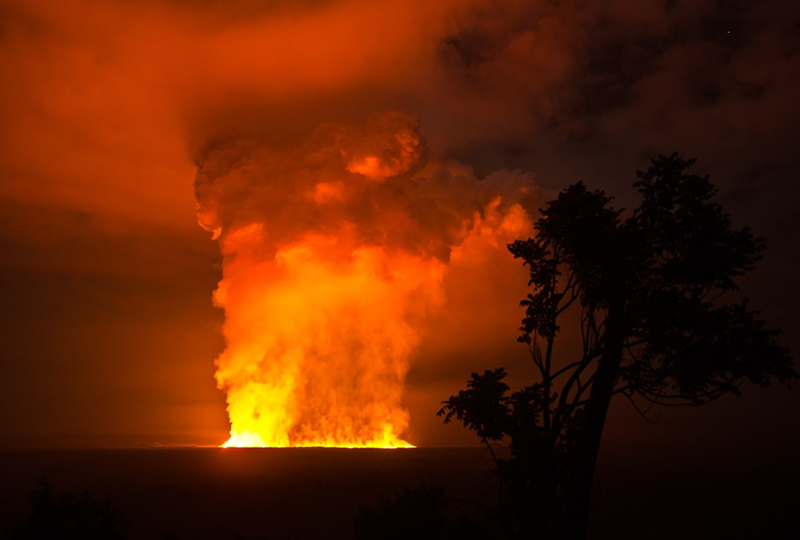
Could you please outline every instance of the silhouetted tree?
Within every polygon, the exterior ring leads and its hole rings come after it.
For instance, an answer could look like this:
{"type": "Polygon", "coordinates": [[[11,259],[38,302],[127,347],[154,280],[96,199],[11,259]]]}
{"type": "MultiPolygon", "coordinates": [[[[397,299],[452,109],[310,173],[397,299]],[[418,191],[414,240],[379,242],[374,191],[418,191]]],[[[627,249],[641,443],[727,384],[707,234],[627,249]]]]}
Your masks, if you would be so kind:
{"type": "Polygon", "coordinates": [[[787,349],[777,343],[778,330],[768,329],[758,313],[750,308],[747,300],[725,302],[727,294],[737,289],[734,279],[752,270],[765,245],[749,228],[735,230],[715,198],[716,191],[709,178],[687,173],[695,162],[675,155],[656,158],[646,172],[637,171],[640,205],[627,216],[611,206],[611,199],[601,191],[591,191],[582,183],[572,184],[541,210],[535,237],[508,245],[511,253],[529,267],[531,292],[521,304],[527,308],[519,340],[527,345],[541,380],[510,395],[503,368],[472,375],[466,389],[449,398],[439,412],[446,423],[455,418],[476,433],[491,450],[493,442],[510,438],[512,459],[496,459],[505,495],[503,505],[518,536],[581,539],[586,536],[591,488],[601,437],[611,398],[625,395],[641,413],[643,405],[702,405],[728,393],[738,394],[743,380],[766,386],[774,379],[785,384],[797,377],[787,349]],[[578,357],[555,361],[555,343],[566,312],[579,323],[582,348],[578,357]]]}
{"type": "Polygon", "coordinates": [[[86,491],[77,496],[68,492],[55,497],[47,481],[44,477],[40,482],[39,488],[30,493],[31,512],[29,517],[18,524],[6,534],[9,539],[52,540],[111,540],[125,538],[126,521],[113,506],[108,498],[101,502],[94,499],[86,491]]]}

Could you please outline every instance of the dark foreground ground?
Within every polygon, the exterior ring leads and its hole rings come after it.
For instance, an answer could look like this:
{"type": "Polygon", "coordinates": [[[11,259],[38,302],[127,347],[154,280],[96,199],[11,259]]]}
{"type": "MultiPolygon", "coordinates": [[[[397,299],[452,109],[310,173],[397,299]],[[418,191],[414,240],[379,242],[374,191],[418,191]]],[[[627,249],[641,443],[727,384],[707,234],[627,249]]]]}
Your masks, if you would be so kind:
{"type": "MultiPolygon", "coordinates": [[[[351,539],[359,505],[377,506],[381,494],[390,495],[406,486],[443,486],[451,507],[469,512],[493,501],[494,483],[487,454],[481,449],[351,450],[307,449],[186,449],[175,449],[0,452],[0,529],[13,524],[28,512],[27,493],[37,487],[37,478],[46,477],[55,492],[88,490],[94,498],[111,497],[116,508],[127,518],[132,539],[199,539],[251,537],[275,539],[351,539]]],[[[627,456],[604,456],[598,474],[595,505],[591,525],[593,539],[779,539],[800,538],[800,468],[712,455],[659,459],[627,456]]]]}

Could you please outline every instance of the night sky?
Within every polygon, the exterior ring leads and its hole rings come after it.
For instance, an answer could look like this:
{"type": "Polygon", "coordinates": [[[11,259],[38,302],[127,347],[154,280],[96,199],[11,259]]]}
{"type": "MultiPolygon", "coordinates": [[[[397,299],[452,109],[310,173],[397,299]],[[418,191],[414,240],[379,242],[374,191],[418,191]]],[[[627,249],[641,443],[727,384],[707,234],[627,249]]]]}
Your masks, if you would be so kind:
{"type": "MultiPolygon", "coordinates": [[[[288,163],[321,126],[365,126],[372,114],[399,110],[425,140],[425,159],[464,169],[476,180],[528,182],[541,203],[577,179],[614,196],[617,206],[633,208],[635,171],[648,167],[650,157],[675,152],[699,159],[695,171],[710,174],[736,227],[748,225],[766,239],[765,257],[757,270],[741,281],[742,289],[797,356],[800,209],[797,184],[800,156],[800,4],[790,0],[423,1],[166,1],[0,1],[0,254],[0,445],[6,448],[218,445],[226,440],[229,427],[224,394],[216,388],[214,360],[224,348],[224,312],[212,304],[212,294],[223,273],[219,246],[198,223],[194,179],[208,149],[244,139],[275,150],[268,166],[300,179],[288,163]]],[[[404,403],[411,415],[409,441],[421,446],[474,444],[474,436],[435,417],[439,402],[462,387],[471,371],[506,366],[519,383],[529,371],[525,348],[515,342],[527,274],[501,249],[496,258],[454,268],[444,284],[445,306],[428,314],[407,375],[404,403]]],[[[613,406],[604,444],[643,448],[733,448],[788,455],[799,450],[800,396],[777,386],[766,390],[745,385],[742,397],[730,397],[705,408],[664,411],[656,425],[644,422],[623,402],[613,406]]]]}

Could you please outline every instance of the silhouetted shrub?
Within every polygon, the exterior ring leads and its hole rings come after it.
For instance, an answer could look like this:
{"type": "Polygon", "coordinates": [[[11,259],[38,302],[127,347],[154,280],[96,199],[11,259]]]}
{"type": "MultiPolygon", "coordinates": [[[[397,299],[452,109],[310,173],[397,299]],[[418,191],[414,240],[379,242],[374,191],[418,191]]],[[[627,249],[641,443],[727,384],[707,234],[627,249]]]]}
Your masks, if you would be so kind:
{"type": "Polygon", "coordinates": [[[477,539],[486,540],[494,537],[491,530],[491,521],[481,514],[477,519],[471,519],[464,515],[455,516],[447,512],[448,501],[444,497],[444,490],[439,487],[432,487],[422,484],[417,488],[404,488],[402,492],[397,492],[394,498],[382,497],[377,510],[361,505],[355,524],[355,540],[362,540],[464,540],[477,539]]]}
{"type": "Polygon", "coordinates": [[[93,499],[86,491],[77,496],[68,492],[55,497],[47,481],[43,477],[38,488],[30,493],[31,515],[19,523],[6,534],[7,538],[15,540],[113,540],[125,538],[126,521],[112,505],[109,497],[101,502],[93,499]]]}

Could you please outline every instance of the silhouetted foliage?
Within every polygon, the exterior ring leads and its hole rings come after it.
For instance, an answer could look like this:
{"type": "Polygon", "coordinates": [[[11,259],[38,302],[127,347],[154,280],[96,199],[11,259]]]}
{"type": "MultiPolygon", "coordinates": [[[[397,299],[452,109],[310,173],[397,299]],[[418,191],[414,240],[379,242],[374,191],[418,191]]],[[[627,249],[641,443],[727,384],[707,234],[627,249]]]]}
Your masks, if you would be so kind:
{"type": "Polygon", "coordinates": [[[766,387],[773,379],[785,384],[797,377],[787,350],[777,342],[779,331],[768,328],[757,311],[750,310],[748,299],[725,302],[726,294],[738,289],[734,279],[752,270],[760,258],[765,243],[748,228],[733,230],[728,216],[714,199],[716,191],[709,178],[687,173],[695,162],[675,155],[656,158],[646,172],[637,171],[640,205],[624,219],[602,190],[591,191],[582,183],[572,184],[540,210],[535,237],[508,245],[510,252],[529,267],[531,292],[521,304],[526,308],[519,340],[527,345],[541,380],[509,395],[503,368],[473,374],[465,389],[445,401],[439,413],[446,423],[455,418],[477,434],[488,447],[506,438],[511,442],[512,459],[496,459],[505,497],[501,504],[512,522],[514,535],[547,538],[585,538],[592,479],[609,403],[614,395],[626,396],[641,413],[643,406],[703,405],[727,393],[739,394],[739,385],[746,380],[766,387]],[[568,312],[578,323],[583,346],[578,358],[557,358],[554,353],[562,316],[568,312]]]}
{"type": "Polygon", "coordinates": [[[445,499],[443,488],[422,485],[417,488],[411,489],[407,487],[395,494],[394,498],[382,497],[377,510],[361,505],[355,524],[355,540],[460,540],[500,538],[492,522],[479,512],[470,518],[447,511],[448,504],[453,502],[445,499]]]}
{"type": "Polygon", "coordinates": [[[7,537],[11,539],[40,540],[110,540],[121,539],[125,537],[126,522],[112,505],[109,498],[101,502],[93,499],[86,491],[77,496],[68,492],[55,497],[47,481],[43,477],[38,488],[30,493],[31,515],[8,532],[7,537]]]}
{"type": "Polygon", "coordinates": [[[424,485],[417,489],[404,488],[403,492],[397,493],[394,500],[382,496],[377,512],[365,506],[360,507],[359,514],[356,523],[356,540],[362,540],[383,538],[388,539],[427,538],[439,538],[442,533],[443,518],[442,513],[442,506],[443,490],[439,488],[428,487],[424,485]]]}

